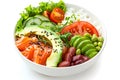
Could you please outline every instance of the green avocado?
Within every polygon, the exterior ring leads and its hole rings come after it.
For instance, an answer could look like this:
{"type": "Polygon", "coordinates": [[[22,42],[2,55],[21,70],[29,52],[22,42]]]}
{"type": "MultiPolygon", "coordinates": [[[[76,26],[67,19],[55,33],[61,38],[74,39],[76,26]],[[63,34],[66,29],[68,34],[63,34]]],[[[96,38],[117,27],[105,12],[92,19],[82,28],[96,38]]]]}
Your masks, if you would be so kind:
{"type": "Polygon", "coordinates": [[[80,35],[75,35],[77,36],[72,37],[69,43],[72,47],[73,44],[76,40],[77,39],[81,37],[80,35]]]}
{"type": "Polygon", "coordinates": [[[59,36],[54,32],[50,30],[41,28],[37,27],[39,26],[33,25],[32,26],[26,27],[21,31],[15,34],[15,35],[19,36],[29,34],[27,33],[33,32],[37,35],[43,36],[48,39],[51,43],[53,48],[52,51],[51,55],[49,56],[46,62],[46,66],[52,67],[56,67],[60,61],[62,57],[62,53],[63,43],[59,36]]]}
{"type": "Polygon", "coordinates": [[[89,40],[82,40],[84,41],[80,41],[82,42],[78,44],[77,47],[78,48],[80,49],[86,45],[90,43],[93,43],[89,40]]]}
{"type": "Polygon", "coordinates": [[[81,49],[83,54],[86,54],[84,53],[90,49],[94,49],[95,48],[93,44],[88,44],[81,49]]]}
{"type": "Polygon", "coordinates": [[[88,49],[90,50],[86,51],[85,55],[88,56],[92,53],[95,52],[97,52],[96,49],[88,49]]]}

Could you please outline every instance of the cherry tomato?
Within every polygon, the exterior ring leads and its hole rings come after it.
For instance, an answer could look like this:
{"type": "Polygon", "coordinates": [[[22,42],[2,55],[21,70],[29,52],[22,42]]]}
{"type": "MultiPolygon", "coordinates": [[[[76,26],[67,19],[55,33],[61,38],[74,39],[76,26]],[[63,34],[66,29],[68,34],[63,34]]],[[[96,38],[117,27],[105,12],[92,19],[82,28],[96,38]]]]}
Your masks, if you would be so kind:
{"type": "Polygon", "coordinates": [[[51,13],[50,16],[50,20],[56,23],[61,23],[64,18],[64,14],[65,14],[63,10],[59,8],[54,8],[51,13]]]}
{"type": "Polygon", "coordinates": [[[77,34],[83,35],[85,33],[90,33],[91,35],[96,34],[98,37],[99,35],[99,34],[97,30],[93,25],[88,22],[84,21],[79,21],[75,22],[69,25],[64,27],[61,31],[61,34],[68,33],[66,32],[70,32],[74,35],[78,35],[77,34]]]}
{"type": "Polygon", "coordinates": [[[44,16],[49,18],[50,14],[50,12],[48,11],[44,11],[43,14],[44,16]]]}

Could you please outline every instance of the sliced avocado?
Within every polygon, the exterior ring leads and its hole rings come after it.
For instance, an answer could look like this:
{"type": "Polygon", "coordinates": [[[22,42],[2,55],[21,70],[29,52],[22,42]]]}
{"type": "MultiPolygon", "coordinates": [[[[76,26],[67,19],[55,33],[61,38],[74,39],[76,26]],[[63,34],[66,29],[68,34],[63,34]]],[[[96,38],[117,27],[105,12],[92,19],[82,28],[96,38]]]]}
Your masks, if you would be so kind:
{"type": "Polygon", "coordinates": [[[25,27],[24,30],[23,30],[16,34],[17,35],[19,36],[29,34],[27,33],[33,32],[37,35],[43,36],[49,40],[52,44],[52,48],[53,47],[51,55],[49,56],[46,62],[46,66],[52,67],[56,67],[59,62],[60,62],[62,55],[62,51],[63,45],[62,41],[59,36],[55,33],[53,31],[41,28],[37,27],[39,26],[34,25],[33,26],[25,27]]]}
{"type": "Polygon", "coordinates": [[[81,49],[83,54],[86,54],[84,53],[90,49],[94,49],[95,48],[93,44],[88,44],[81,49]]]}
{"type": "Polygon", "coordinates": [[[92,58],[99,52],[93,52],[87,56],[90,58],[92,58]]]}
{"type": "Polygon", "coordinates": [[[84,53],[86,54],[84,55],[88,56],[89,55],[93,52],[97,52],[96,49],[90,49],[84,53]]]}
{"type": "Polygon", "coordinates": [[[71,42],[69,42],[72,47],[73,44],[76,40],[77,39],[81,37],[80,35],[75,35],[77,36],[73,36],[70,41],[71,42]]]}
{"type": "Polygon", "coordinates": [[[40,19],[35,17],[31,17],[27,19],[23,24],[24,27],[34,25],[40,25],[42,23],[40,19]]]}
{"type": "Polygon", "coordinates": [[[42,15],[37,15],[33,17],[39,18],[41,21],[50,21],[48,18],[42,15]]]}
{"type": "Polygon", "coordinates": [[[86,37],[82,37],[77,39],[76,40],[73,44],[74,47],[78,47],[76,46],[81,43],[81,42],[85,40],[90,40],[86,37]]]}
{"type": "Polygon", "coordinates": [[[78,48],[80,49],[86,45],[90,43],[92,43],[92,41],[88,40],[82,40],[84,41],[80,41],[82,42],[78,44],[77,47],[78,48]]]}

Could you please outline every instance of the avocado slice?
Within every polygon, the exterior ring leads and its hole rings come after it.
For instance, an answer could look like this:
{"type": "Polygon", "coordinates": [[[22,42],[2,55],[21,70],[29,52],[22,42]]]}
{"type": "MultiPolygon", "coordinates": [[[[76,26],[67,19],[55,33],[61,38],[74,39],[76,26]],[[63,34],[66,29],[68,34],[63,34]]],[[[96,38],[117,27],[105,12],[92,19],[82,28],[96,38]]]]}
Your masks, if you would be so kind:
{"type": "Polygon", "coordinates": [[[69,43],[70,43],[71,47],[73,44],[76,40],[77,39],[81,37],[80,35],[75,35],[77,36],[72,37],[69,43]]]}
{"type": "Polygon", "coordinates": [[[51,55],[49,56],[46,62],[46,66],[52,67],[56,67],[60,61],[62,57],[62,53],[63,43],[59,36],[54,32],[53,31],[41,28],[37,27],[39,26],[33,25],[31,26],[23,28],[25,29],[21,31],[15,34],[15,35],[19,36],[29,34],[27,33],[33,32],[37,35],[43,36],[49,40],[52,44],[52,48],[53,47],[51,55]]]}
{"type": "MultiPolygon", "coordinates": [[[[78,45],[79,44],[83,41],[86,40],[90,40],[86,37],[81,37],[77,39],[76,40],[73,44],[74,47],[77,47],[78,45]]],[[[79,48],[77,48],[77,49],[78,49],[79,48]]],[[[80,49],[81,49],[81,48],[80,47],[80,49]]]]}
{"type": "Polygon", "coordinates": [[[78,44],[77,47],[78,48],[80,49],[86,45],[90,43],[91,45],[92,41],[88,40],[82,40],[84,41],[80,41],[82,42],[78,44]]]}
{"type": "Polygon", "coordinates": [[[85,55],[88,56],[92,53],[95,52],[97,52],[96,49],[88,49],[90,50],[86,51],[85,55]]]}
{"type": "Polygon", "coordinates": [[[95,48],[93,44],[88,44],[82,48],[82,53],[85,54],[85,52],[89,50],[90,49],[94,49],[95,48]]]}

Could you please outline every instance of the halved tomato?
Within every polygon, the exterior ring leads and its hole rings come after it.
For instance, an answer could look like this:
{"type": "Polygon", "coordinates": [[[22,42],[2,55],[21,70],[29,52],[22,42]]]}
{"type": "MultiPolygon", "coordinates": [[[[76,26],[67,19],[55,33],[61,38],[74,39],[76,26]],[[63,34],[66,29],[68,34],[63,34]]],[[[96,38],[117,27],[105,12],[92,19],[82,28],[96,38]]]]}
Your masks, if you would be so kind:
{"type": "Polygon", "coordinates": [[[97,30],[91,23],[84,21],[78,21],[76,22],[75,22],[69,25],[64,27],[61,31],[61,35],[62,34],[69,32],[73,34],[73,35],[77,35],[78,34],[83,35],[85,33],[90,33],[91,35],[96,34],[98,37],[99,35],[99,34],[97,30]]]}
{"type": "Polygon", "coordinates": [[[59,8],[54,8],[51,13],[50,16],[50,20],[56,23],[61,23],[64,18],[64,14],[65,14],[63,10],[59,8]]]}

